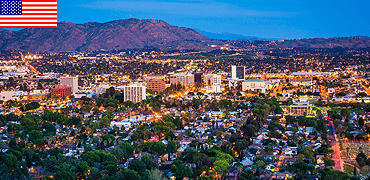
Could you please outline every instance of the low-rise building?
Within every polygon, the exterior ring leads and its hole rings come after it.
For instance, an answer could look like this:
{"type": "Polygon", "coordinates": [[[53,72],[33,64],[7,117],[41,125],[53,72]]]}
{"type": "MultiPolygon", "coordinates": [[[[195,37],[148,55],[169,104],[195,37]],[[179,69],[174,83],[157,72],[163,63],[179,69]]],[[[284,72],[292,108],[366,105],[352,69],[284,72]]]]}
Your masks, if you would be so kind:
{"type": "Polygon", "coordinates": [[[170,83],[173,84],[177,84],[179,83],[184,86],[187,87],[194,85],[194,75],[189,73],[186,73],[182,74],[174,74],[170,76],[170,83]]]}
{"type": "Polygon", "coordinates": [[[263,80],[257,79],[248,79],[242,82],[242,91],[249,91],[247,90],[253,91],[259,93],[266,93],[266,84],[263,80]]]}
{"type": "Polygon", "coordinates": [[[72,87],[70,86],[64,85],[62,86],[56,86],[53,88],[51,88],[51,97],[56,97],[61,98],[69,96],[72,94],[72,87]]]}
{"type": "Polygon", "coordinates": [[[147,86],[146,86],[148,90],[156,91],[157,92],[161,92],[165,91],[165,85],[166,87],[164,80],[162,79],[152,79],[147,82],[147,86]]]}

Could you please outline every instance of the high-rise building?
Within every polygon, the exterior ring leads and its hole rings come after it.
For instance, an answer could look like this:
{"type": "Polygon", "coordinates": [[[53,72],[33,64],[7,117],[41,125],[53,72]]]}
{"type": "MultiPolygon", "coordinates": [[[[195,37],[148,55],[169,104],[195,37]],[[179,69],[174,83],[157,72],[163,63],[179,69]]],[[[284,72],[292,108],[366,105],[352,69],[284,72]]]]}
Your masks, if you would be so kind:
{"type": "Polygon", "coordinates": [[[244,80],[245,78],[245,67],[243,66],[231,66],[231,79],[235,79],[244,80]]]}
{"type": "Polygon", "coordinates": [[[211,86],[215,84],[221,84],[221,75],[215,74],[209,74],[204,77],[204,81],[206,86],[211,86]]]}
{"type": "Polygon", "coordinates": [[[72,94],[72,88],[70,86],[64,85],[62,86],[56,86],[53,88],[51,88],[51,96],[52,98],[55,97],[61,98],[69,96],[72,94]]]}
{"type": "Polygon", "coordinates": [[[195,72],[194,75],[194,82],[197,83],[202,83],[203,72],[195,72]]]}
{"type": "Polygon", "coordinates": [[[72,93],[74,93],[78,92],[78,77],[60,77],[60,85],[64,85],[68,86],[72,88],[72,93]]]}
{"type": "Polygon", "coordinates": [[[170,76],[170,83],[173,84],[177,84],[179,83],[184,86],[187,87],[194,85],[194,75],[189,73],[184,73],[186,74],[174,74],[170,76]]]}
{"type": "Polygon", "coordinates": [[[137,103],[141,101],[146,99],[146,86],[143,85],[138,83],[135,83],[129,86],[125,86],[123,87],[124,93],[124,101],[132,101],[133,103],[137,103]]]}
{"type": "Polygon", "coordinates": [[[152,79],[147,82],[147,86],[146,86],[148,90],[150,90],[158,92],[163,92],[165,89],[165,83],[163,79],[152,79]]]}

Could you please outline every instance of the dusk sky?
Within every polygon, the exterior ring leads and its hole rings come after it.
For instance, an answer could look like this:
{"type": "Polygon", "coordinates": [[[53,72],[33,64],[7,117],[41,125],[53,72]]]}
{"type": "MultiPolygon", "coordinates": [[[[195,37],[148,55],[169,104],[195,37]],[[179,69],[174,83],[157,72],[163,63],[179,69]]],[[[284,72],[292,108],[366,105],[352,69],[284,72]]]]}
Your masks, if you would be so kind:
{"type": "Polygon", "coordinates": [[[70,21],[75,23],[96,22],[103,22],[120,19],[126,19],[131,17],[142,19],[161,19],[173,25],[193,28],[215,33],[223,33],[225,32],[239,34],[247,36],[255,36],[263,38],[275,38],[286,39],[295,38],[334,37],[355,36],[359,35],[370,36],[370,13],[369,9],[370,5],[370,0],[358,0],[354,1],[344,0],[235,0],[231,1],[221,0],[182,0],[178,1],[164,0],[141,0],[137,1],[115,0],[60,0],[58,3],[58,21],[70,21]]]}

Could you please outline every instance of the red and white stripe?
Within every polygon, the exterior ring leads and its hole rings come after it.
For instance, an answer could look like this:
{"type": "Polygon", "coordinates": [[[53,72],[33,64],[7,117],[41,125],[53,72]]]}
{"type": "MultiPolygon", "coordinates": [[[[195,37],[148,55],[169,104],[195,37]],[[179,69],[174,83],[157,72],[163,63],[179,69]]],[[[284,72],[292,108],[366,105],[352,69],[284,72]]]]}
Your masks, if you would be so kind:
{"type": "Polygon", "coordinates": [[[22,15],[0,15],[0,28],[57,28],[57,0],[22,0],[22,15]]]}

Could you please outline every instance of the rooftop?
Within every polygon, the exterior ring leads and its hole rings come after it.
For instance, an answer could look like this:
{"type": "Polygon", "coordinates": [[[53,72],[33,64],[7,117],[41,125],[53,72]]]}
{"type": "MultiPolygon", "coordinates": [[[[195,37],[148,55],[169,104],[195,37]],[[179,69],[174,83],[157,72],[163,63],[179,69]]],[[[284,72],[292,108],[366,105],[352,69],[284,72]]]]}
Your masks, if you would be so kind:
{"type": "Polygon", "coordinates": [[[263,80],[257,79],[248,79],[243,82],[265,82],[263,80]]]}

